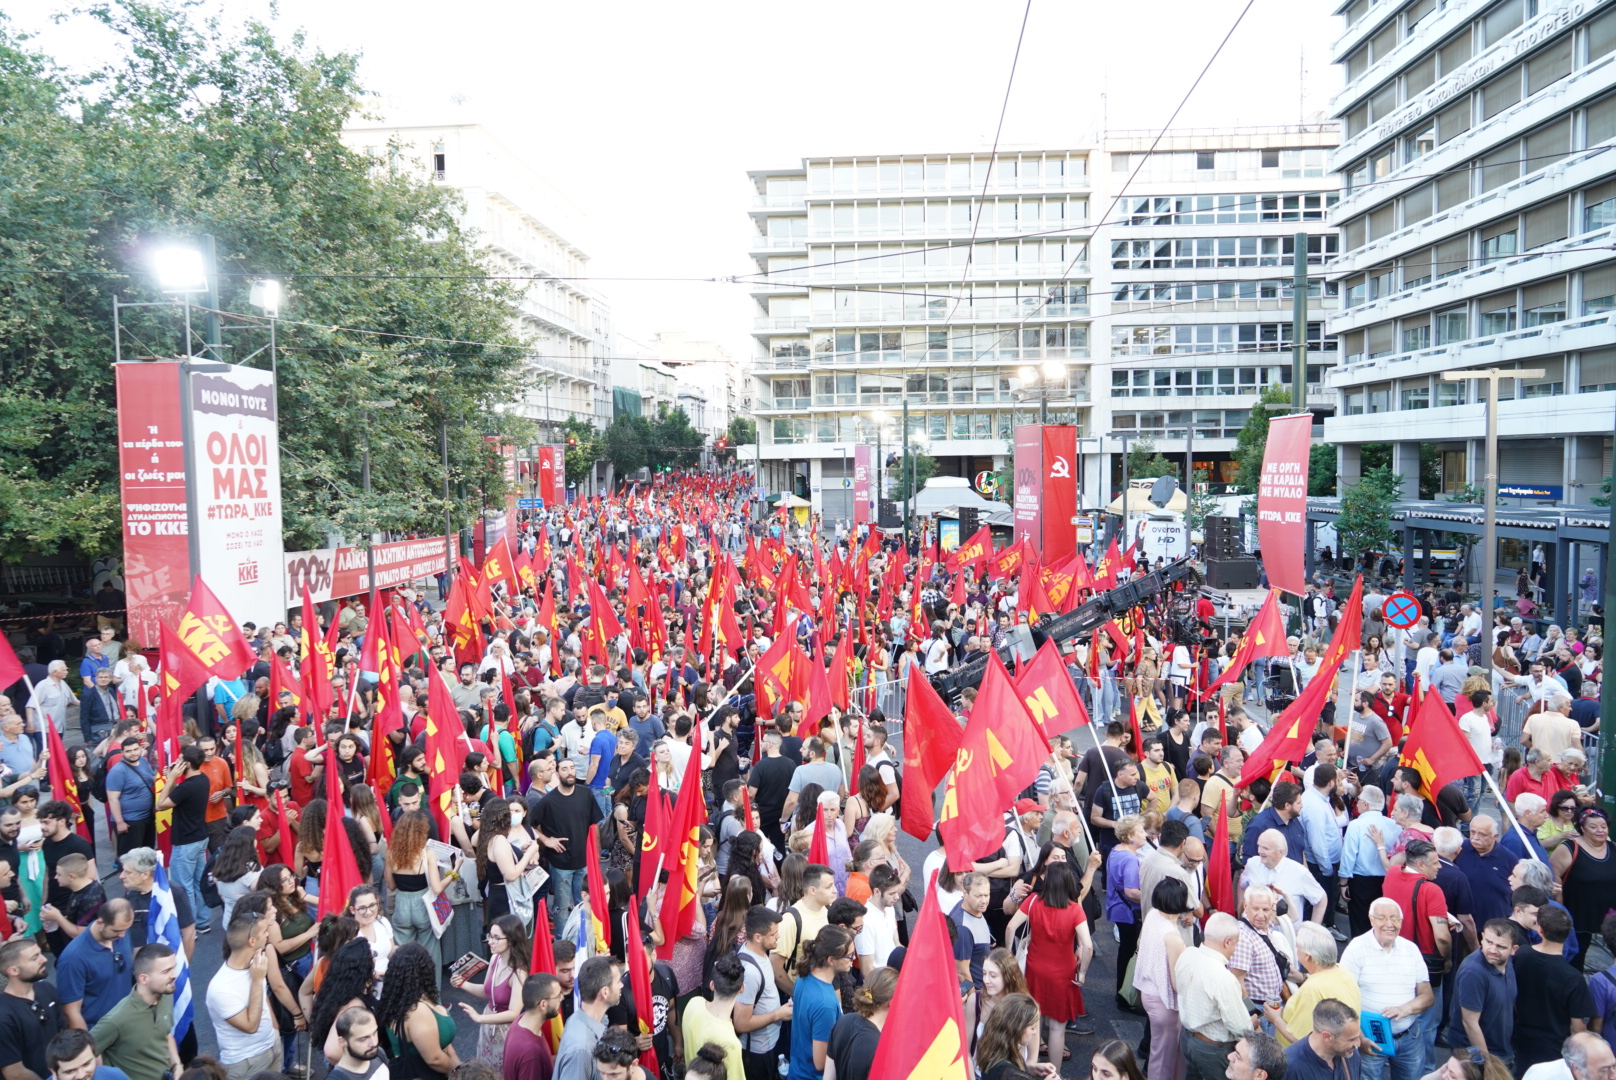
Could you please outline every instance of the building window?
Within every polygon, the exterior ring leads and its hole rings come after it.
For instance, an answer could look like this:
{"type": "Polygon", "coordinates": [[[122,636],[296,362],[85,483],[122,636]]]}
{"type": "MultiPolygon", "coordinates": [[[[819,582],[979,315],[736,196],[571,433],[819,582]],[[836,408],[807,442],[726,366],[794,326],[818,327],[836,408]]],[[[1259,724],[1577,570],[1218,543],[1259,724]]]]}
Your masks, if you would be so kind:
{"type": "Polygon", "coordinates": [[[1605,228],[1616,223],[1616,179],[1584,191],[1583,232],[1591,232],[1605,228]]]}
{"type": "Polygon", "coordinates": [[[446,154],[444,144],[440,142],[433,145],[432,159],[433,179],[438,180],[444,180],[446,176],[446,154]]]}
{"type": "Polygon", "coordinates": [[[1514,257],[1518,252],[1518,222],[1512,219],[1506,222],[1496,224],[1483,231],[1481,239],[1481,261],[1484,263],[1514,257]]]}
{"type": "Polygon", "coordinates": [[[1465,308],[1460,307],[1437,313],[1435,322],[1437,345],[1445,345],[1464,340],[1468,337],[1468,315],[1465,308]]]}
{"type": "Polygon", "coordinates": [[[1616,263],[1611,263],[1585,271],[1582,276],[1582,312],[1584,316],[1602,313],[1616,309],[1616,263]]]}
{"type": "Polygon", "coordinates": [[[1446,407],[1465,404],[1465,383],[1442,380],[1437,383],[1437,407],[1446,407]]]}
{"type": "Polygon", "coordinates": [[[1526,287],[1523,293],[1522,309],[1523,313],[1522,325],[1527,328],[1562,321],[1566,318],[1566,282],[1564,278],[1557,278],[1549,281],[1536,283],[1526,287]]]}
{"type": "Polygon", "coordinates": [[[1586,393],[1616,390],[1616,349],[1605,349],[1582,353],[1579,362],[1579,392],[1586,393]]]}
{"type": "Polygon", "coordinates": [[[1483,299],[1480,306],[1480,331],[1483,336],[1488,336],[1511,332],[1517,328],[1517,318],[1516,295],[1511,291],[1483,299]]]}
{"type": "Polygon", "coordinates": [[[1430,407],[1430,386],[1404,388],[1401,393],[1401,409],[1405,411],[1420,409],[1426,409],[1430,407]]]}
{"type": "Polygon", "coordinates": [[[1411,326],[1405,324],[1402,331],[1402,352],[1412,352],[1422,350],[1430,346],[1431,325],[1427,322],[1411,326]]]}

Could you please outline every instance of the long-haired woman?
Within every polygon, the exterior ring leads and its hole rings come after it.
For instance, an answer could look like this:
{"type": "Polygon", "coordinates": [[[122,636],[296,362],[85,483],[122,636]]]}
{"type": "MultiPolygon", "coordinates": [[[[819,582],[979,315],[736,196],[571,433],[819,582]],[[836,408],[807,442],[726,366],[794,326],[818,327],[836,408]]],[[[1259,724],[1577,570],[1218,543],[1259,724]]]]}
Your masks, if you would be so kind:
{"type": "Polygon", "coordinates": [[[420,944],[412,942],[401,947],[395,955],[376,1010],[377,1023],[388,1050],[391,1080],[441,1080],[461,1063],[454,1047],[455,1024],[439,1001],[438,987],[431,957],[420,944]]]}
{"type": "Polygon", "coordinates": [[[853,991],[853,1013],[843,1015],[833,1027],[827,1045],[826,1058],[834,1063],[836,1080],[868,1080],[880,1037],[887,1019],[897,980],[897,972],[887,966],[874,971],[869,980],[853,991]]]}
{"type": "Polygon", "coordinates": [[[981,1036],[987,1020],[996,1006],[1012,994],[1030,994],[1027,981],[1013,954],[1009,949],[1001,947],[990,951],[983,963],[983,986],[980,991],[972,990],[965,1000],[965,1013],[968,1044],[974,1046],[981,1036]]]}
{"type": "Polygon", "coordinates": [[[1045,1069],[1033,1070],[1037,1055],[1040,1020],[1038,1007],[1031,997],[1023,994],[1014,994],[1008,996],[995,1007],[978,1042],[975,1061],[982,1080],[1039,1080],[1048,1074],[1045,1069]]]}
{"type": "Polygon", "coordinates": [[[522,1014],[521,991],[528,974],[531,945],[528,932],[516,915],[509,914],[499,917],[489,928],[486,939],[492,960],[483,981],[472,983],[459,976],[452,984],[470,995],[488,1002],[482,1011],[463,1001],[461,1007],[474,1024],[478,1024],[477,1057],[497,1068],[502,1067],[505,1042],[511,1024],[522,1014]]]}
{"type": "Polygon", "coordinates": [[[374,791],[369,784],[361,783],[349,787],[343,793],[343,798],[352,818],[363,832],[369,859],[359,865],[362,871],[368,871],[368,881],[379,884],[383,879],[385,865],[384,861],[385,835],[380,809],[377,803],[374,791]]]}
{"type": "Polygon", "coordinates": [[[327,803],[322,797],[310,801],[303,809],[299,820],[297,840],[293,854],[292,870],[300,880],[307,895],[317,899],[319,895],[319,885],[324,856],[327,809],[327,803]]]}
{"type": "Polygon", "coordinates": [[[525,803],[519,799],[494,798],[488,801],[482,813],[474,844],[476,864],[485,900],[485,922],[490,925],[501,915],[510,913],[509,885],[527,873],[538,862],[542,849],[532,829],[522,821],[526,811],[525,803]]]}
{"type": "Polygon", "coordinates": [[[372,1011],[376,1010],[374,959],[366,943],[356,940],[347,942],[331,959],[319,991],[314,995],[310,1033],[311,1044],[322,1046],[325,1059],[334,1065],[341,1058],[342,1046],[334,1031],[336,1017],[349,1007],[360,1006],[372,1011]]]}
{"type": "Polygon", "coordinates": [[[353,916],[358,925],[358,937],[370,944],[375,960],[377,984],[382,986],[387,975],[391,958],[397,947],[391,924],[381,913],[381,900],[379,890],[370,885],[360,885],[351,890],[348,900],[347,913],[353,916]]]}
{"type": "Polygon", "coordinates": [[[1120,1039],[1111,1039],[1100,1045],[1091,1056],[1091,1080],[1146,1080],[1131,1048],[1120,1039]]]}
{"type": "Polygon", "coordinates": [[[384,855],[384,875],[394,897],[393,929],[398,943],[419,942],[434,959],[434,971],[441,973],[441,941],[432,929],[426,908],[444,889],[436,856],[427,846],[431,822],[425,811],[418,810],[402,814],[395,826],[392,839],[384,855]]]}
{"type": "Polygon", "coordinates": [[[223,925],[228,926],[238,900],[257,887],[262,872],[257,860],[256,832],[250,825],[240,825],[230,831],[219,847],[214,864],[214,878],[223,907],[223,925]]]}

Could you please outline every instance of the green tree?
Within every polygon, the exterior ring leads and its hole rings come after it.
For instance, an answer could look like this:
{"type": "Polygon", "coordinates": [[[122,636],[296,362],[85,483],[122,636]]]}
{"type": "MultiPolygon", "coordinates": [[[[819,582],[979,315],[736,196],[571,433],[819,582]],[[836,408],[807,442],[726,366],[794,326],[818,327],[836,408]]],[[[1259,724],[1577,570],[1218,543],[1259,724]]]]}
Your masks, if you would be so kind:
{"type": "Polygon", "coordinates": [[[1194,485],[1207,484],[1207,489],[1205,493],[1198,492],[1193,486],[1188,495],[1188,524],[1191,532],[1203,531],[1207,517],[1217,515],[1220,504],[1217,496],[1212,494],[1210,488],[1210,473],[1204,469],[1196,469],[1194,475],[1194,485]]]}
{"type": "Polygon", "coordinates": [[[1238,434],[1234,457],[1238,464],[1235,486],[1240,494],[1254,494],[1257,490],[1270,422],[1273,417],[1286,415],[1292,412],[1290,390],[1278,383],[1264,389],[1238,434]]]}
{"type": "Polygon", "coordinates": [[[1308,495],[1315,497],[1332,496],[1336,494],[1337,480],[1337,461],[1336,448],[1329,444],[1317,444],[1311,447],[1309,465],[1308,495]]]}
{"type": "Polygon", "coordinates": [[[563,442],[566,448],[564,462],[566,479],[569,484],[581,483],[593,470],[595,463],[604,456],[601,434],[588,422],[576,417],[569,416],[561,425],[563,442]]]}
{"type": "Polygon", "coordinates": [[[1167,475],[1179,476],[1177,466],[1158,452],[1153,440],[1145,437],[1132,442],[1127,453],[1128,472],[1130,479],[1139,479],[1159,477],[1167,475]]]}
{"type": "MultiPolygon", "coordinates": [[[[253,22],[239,28],[198,21],[188,5],[121,1],[89,12],[112,32],[118,55],[88,79],[71,78],[25,39],[0,28],[0,143],[7,160],[0,266],[27,270],[0,279],[0,558],[66,549],[87,556],[118,552],[119,522],[111,301],[162,301],[149,270],[150,249],[163,240],[216,236],[228,357],[245,360],[268,339],[247,298],[254,279],[272,274],[288,291],[277,334],[285,541],[289,548],[321,544],[328,533],[442,528],[439,424],[449,422],[450,478],[461,492],[498,492],[503,471],[485,455],[485,434],[534,441],[531,425],[492,407],[513,397],[525,350],[511,335],[517,290],[487,277],[475,236],[459,227],[457,196],[408,162],[391,170],[342,145],[341,128],[363,103],[353,55],[326,53],[253,22]],[[373,495],[362,498],[358,458],[367,435],[373,452],[373,495]],[[369,411],[356,404],[365,399],[393,399],[398,407],[369,411]]],[[[126,311],[125,356],[171,357],[194,351],[172,306],[126,311]]]]}
{"type": "Polygon", "coordinates": [[[758,435],[756,422],[751,417],[737,416],[731,419],[726,435],[731,447],[743,445],[754,445],[757,441],[758,435]]]}
{"type": "Polygon", "coordinates": [[[648,462],[654,470],[694,465],[698,461],[706,438],[693,427],[685,410],[681,406],[670,410],[664,404],[659,410],[658,415],[650,424],[650,439],[648,447],[648,462]]]}
{"type": "Polygon", "coordinates": [[[1601,484],[1601,494],[1591,497],[1590,501],[1594,506],[1607,507],[1611,506],[1612,485],[1613,477],[1608,474],[1601,484]]]}
{"type": "Polygon", "coordinates": [[[1348,488],[1342,495],[1336,529],[1341,554],[1359,558],[1367,552],[1383,553],[1390,550],[1395,541],[1391,515],[1392,506],[1401,496],[1403,477],[1383,465],[1364,472],[1358,484],[1348,488]]]}
{"type": "MultiPolygon", "coordinates": [[[[934,457],[923,451],[911,449],[915,474],[915,491],[922,490],[928,480],[937,474],[938,465],[934,457]]],[[[898,454],[896,468],[898,474],[896,482],[889,489],[892,493],[889,497],[898,501],[911,497],[909,482],[910,462],[906,456],[898,454]]]]}
{"type": "Polygon", "coordinates": [[[601,441],[601,454],[612,466],[619,479],[646,467],[650,462],[652,435],[651,424],[642,417],[620,414],[606,430],[601,441]]]}

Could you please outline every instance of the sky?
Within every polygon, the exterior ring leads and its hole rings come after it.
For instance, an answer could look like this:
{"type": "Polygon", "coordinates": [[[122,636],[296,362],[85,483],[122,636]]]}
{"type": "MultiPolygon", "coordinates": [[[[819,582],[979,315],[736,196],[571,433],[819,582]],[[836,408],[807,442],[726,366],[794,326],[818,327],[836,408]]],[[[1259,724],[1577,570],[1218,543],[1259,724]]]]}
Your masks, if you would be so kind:
{"type": "MultiPolygon", "coordinates": [[[[313,47],[361,54],[361,80],[379,95],[429,103],[459,99],[465,116],[486,124],[572,201],[583,216],[578,238],[597,277],[711,277],[751,273],[748,169],[793,166],[809,154],[987,150],[1004,108],[1001,148],[1082,146],[1103,130],[1160,130],[1248,2],[1240,25],[1174,123],[1174,129],[1299,122],[1325,111],[1341,79],[1329,63],[1328,45],[1341,30],[1330,0],[940,0],[827,0],[790,4],[769,0],[706,0],[686,5],[642,0],[423,3],[419,0],[201,0],[199,11],[267,21],[286,34],[302,29],[313,47]],[[1008,99],[1005,94],[1024,16],[1027,22],[1008,99]]],[[[661,330],[721,342],[737,357],[751,357],[754,304],[744,285],[599,280],[621,332],[643,342],[661,330]]],[[[111,45],[80,17],[52,18],[74,6],[61,0],[8,0],[4,11],[13,29],[38,32],[37,46],[71,68],[104,63],[111,45]]]]}

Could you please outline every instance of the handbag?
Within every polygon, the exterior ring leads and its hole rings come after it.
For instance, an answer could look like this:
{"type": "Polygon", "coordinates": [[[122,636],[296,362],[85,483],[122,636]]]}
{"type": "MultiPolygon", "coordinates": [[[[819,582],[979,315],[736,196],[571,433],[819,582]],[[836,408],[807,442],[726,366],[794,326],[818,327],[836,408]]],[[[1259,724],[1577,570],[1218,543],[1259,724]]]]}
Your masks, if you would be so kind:
{"type": "Polygon", "coordinates": [[[435,937],[441,940],[454,915],[453,905],[445,893],[439,892],[425,902],[427,920],[435,937]]]}
{"type": "Polygon", "coordinates": [[[1117,994],[1132,1008],[1139,1009],[1141,1001],[1141,995],[1134,985],[1138,956],[1137,952],[1130,959],[1126,967],[1122,984],[1117,994]]]}

